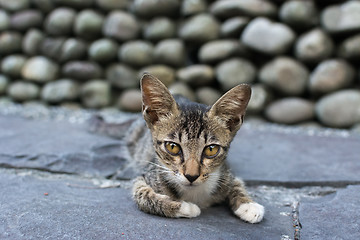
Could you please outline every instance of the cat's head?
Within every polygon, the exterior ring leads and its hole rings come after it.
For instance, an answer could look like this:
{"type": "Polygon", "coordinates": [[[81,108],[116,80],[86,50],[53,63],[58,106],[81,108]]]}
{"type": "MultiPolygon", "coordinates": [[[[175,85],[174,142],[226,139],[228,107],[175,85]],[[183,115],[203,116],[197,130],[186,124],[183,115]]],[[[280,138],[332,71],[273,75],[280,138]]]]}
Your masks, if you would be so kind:
{"type": "Polygon", "coordinates": [[[251,89],[249,85],[242,84],[235,87],[226,93],[211,107],[181,99],[176,101],[162,82],[155,77],[149,74],[145,74],[141,80],[141,85],[143,108],[143,116],[151,132],[155,149],[160,161],[169,172],[174,175],[178,182],[184,185],[199,185],[205,182],[212,174],[216,174],[221,166],[223,165],[231,142],[236,133],[239,129],[243,121],[247,105],[251,95],[251,89]]]}

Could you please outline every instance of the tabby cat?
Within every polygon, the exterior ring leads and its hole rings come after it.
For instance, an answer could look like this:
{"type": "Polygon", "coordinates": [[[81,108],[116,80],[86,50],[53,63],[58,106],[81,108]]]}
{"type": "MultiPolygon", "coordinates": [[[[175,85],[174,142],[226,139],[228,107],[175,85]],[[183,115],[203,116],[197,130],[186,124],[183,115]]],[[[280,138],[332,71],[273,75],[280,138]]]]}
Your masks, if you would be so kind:
{"type": "Polygon", "coordinates": [[[264,207],[251,199],[246,191],[242,181],[231,174],[226,163],[227,152],[236,133],[242,125],[247,105],[251,95],[251,88],[246,84],[239,85],[228,91],[211,107],[189,101],[183,98],[174,98],[162,82],[150,74],[145,74],[141,80],[141,86],[143,109],[143,116],[147,125],[140,121],[132,127],[129,135],[125,137],[128,141],[129,151],[136,163],[144,169],[142,176],[136,178],[133,188],[133,197],[139,209],[148,213],[168,217],[176,218],[183,217],[190,218],[199,216],[202,209],[218,203],[227,203],[236,216],[247,222],[254,223],[260,222],[264,215],[264,207]]]}

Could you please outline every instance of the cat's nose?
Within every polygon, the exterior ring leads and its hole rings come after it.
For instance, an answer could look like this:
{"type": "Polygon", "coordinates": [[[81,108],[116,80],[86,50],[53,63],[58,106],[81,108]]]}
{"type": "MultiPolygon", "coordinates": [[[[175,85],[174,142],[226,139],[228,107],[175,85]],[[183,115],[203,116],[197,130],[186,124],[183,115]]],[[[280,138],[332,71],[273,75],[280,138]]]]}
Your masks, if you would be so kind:
{"type": "Polygon", "coordinates": [[[200,176],[198,175],[193,175],[185,174],[185,176],[191,184],[193,182],[200,176]]]}

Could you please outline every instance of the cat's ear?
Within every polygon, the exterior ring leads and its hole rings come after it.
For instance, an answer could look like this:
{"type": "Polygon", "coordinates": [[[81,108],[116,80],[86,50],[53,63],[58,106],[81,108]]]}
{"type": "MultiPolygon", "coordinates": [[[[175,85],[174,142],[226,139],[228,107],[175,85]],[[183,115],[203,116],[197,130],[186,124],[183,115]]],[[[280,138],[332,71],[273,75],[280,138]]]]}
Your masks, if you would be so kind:
{"type": "Polygon", "coordinates": [[[169,91],[165,85],[158,79],[154,76],[146,73],[142,77],[141,81],[142,103],[142,109],[144,118],[148,124],[154,125],[158,121],[163,117],[169,116],[169,115],[178,113],[178,109],[177,104],[169,91]]]}
{"type": "Polygon", "coordinates": [[[209,117],[218,119],[222,123],[224,123],[227,128],[231,131],[237,131],[240,127],[243,121],[247,106],[251,96],[251,87],[246,84],[242,84],[233,88],[227,92],[213,105],[209,111],[208,115],[209,117]]]}

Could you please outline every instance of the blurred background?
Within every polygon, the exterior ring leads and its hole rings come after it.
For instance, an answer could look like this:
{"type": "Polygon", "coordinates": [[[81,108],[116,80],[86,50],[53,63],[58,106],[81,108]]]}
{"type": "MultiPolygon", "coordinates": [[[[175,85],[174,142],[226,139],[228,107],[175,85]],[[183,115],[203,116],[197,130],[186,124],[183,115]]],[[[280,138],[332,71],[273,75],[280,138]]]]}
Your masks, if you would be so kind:
{"type": "Polygon", "coordinates": [[[136,112],[141,110],[139,79],[144,72],[150,72],[159,78],[175,94],[181,94],[192,100],[211,105],[225,92],[238,84],[247,83],[252,85],[253,92],[248,111],[248,117],[284,124],[299,124],[307,126],[323,126],[339,128],[360,128],[360,1],[331,1],[291,0],[285,1],[253,0],[33,0],[0,0],[0,102],[12,101],[22,103],[35,102],[50,106],[55,105],[76,108],[93,108],[98,109],[113,107],[123,111],[136,112]]]}

